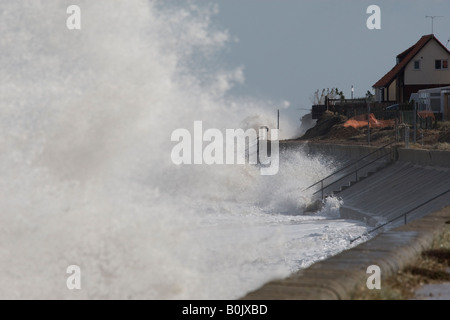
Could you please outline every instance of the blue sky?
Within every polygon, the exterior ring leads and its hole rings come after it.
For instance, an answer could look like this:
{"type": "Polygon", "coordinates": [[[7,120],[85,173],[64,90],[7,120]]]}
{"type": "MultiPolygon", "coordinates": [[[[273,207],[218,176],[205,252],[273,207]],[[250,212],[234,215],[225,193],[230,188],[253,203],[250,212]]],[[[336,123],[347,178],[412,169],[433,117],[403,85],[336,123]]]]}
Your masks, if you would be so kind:
{"type": "Polygon", "coordinates": [[[219,6],[219,14],[214,18],[217,25],[228,30],[231,36],[236,37],[240,40],[232,43],[223,55],[224,62],[232,66],[243,65],[246,79],[244,84],[234,89],[235,93],[255,96],[276,101],[287,100],[292,104],[288,109],[282,110],[282,114],[294,121],[298,121],[299,117],[306,112],[298,108],[308,109],[311,105],[310,97],[316,89],[338,87],[349,98],[351,94],[351,85],[355,86],[355,96],[364,96],[374,83],[395,65],[395,56],[415,43],[423,35],[431,33],[431,20],[426,15],[441,15],[445,17],[434,19],[434,33],[445,46],[450,36],[450,0],[394,0],[375,1],[353,0],[216,0],[219,6]],[[381,8],[381,30],[369,30],[366,26],[366,22],[370,15],[366,13],[367,7],[374,4],[381,8]]]}

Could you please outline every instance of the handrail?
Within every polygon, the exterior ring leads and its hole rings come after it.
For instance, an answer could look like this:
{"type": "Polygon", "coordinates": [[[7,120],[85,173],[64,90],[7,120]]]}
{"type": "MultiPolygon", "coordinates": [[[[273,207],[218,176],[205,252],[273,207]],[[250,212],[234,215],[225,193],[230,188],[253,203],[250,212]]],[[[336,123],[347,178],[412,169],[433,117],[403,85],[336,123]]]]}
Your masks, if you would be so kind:
{"type": "MultiPolygon", "coordinates": [[[[355,173],[357,174],[358,171],[368,166],[385,157],[392,154],[393,153],[392,149],[390,152],[383,155],[377,158],[361,167],[357,168],[353,171],[332,182],[326,186],[325,186],[321,188],[322,190],[334,184],[345,178],[354,174],[355,173]]],[[[319,190],[313,193],[314,194],[315,194],[321,191],[321,190],[319,190]]]]}
{"type": "Polygon", "coordinates": [[[384,149],[393,144],[397,142],[394,141],[387,144],[373,151],[357,160],[356,160],[350,164],[347,165],[341,168],[315,183],[304,189],[301,191],[305,191],[311,188],[327,179],[340,172],[354,165],[368,157],[373,154],[379,151],[384,149]]]}
{"type": "Polygon", "coordinates": [[[405,220],[405,224],[407,224],[407,215],[412,212],[425,205],[446,194],[450,192],[450,189],[447,190],[434,197],[406,212],[398,216],[379,226],[378,226],[371,230],[349,241],[352,243],[360,239],[364,236],[366,236],[383,227],[397,220],[403,216],[405,220]]]}
{"type": "Polygon", "coordinates": [[[324,198],[324,194],[323,193],[324,189],[341,180],[346,177],[355,173],[355,171],[357,175],[358,170],[360,170],[375,162],[384,157],[393,153],[393,150],[387,153],[382,156],[377,158],[369,163],[364,165],[364,166],[358,168],[357,164],[361,161],[370,156],[382,150],[395,143],[396,142],[391,142],[375,150],[353,162],[343,167],[324,178],[315,183],[308,187],[302,190],[302,192],[307,190],[319,184],[321,184],[320,190],[317,191],[313,193],[313,195],[319,192],[322,192],[322,198],[324,198]],[[331,183],[324,187],[324,181],[332,176],[337,174],[350,167],[354,166],[355,165],[357,166],[355,170],[348,174],[331,183]]]}

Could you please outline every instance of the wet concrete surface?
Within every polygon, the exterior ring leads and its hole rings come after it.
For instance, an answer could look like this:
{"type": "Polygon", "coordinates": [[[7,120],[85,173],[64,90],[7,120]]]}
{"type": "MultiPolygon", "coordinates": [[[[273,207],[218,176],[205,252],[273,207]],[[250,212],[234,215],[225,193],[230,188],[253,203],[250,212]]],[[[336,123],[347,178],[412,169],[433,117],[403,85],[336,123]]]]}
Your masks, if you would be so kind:
{"type": "MultiPolygon", "coordinates": [[[[248,300],[329,300],[346,300],[351,299],[353,291],[366,285],[369,276],[367,272],[368,266],[375,265],[380,266],[381,274],[381,279],[386,279],[417,259],[422,252],[430,248],[435,237],[443,231],[446,224],[450,219],[450,206],[387,232],[382,233],[370,240],[344,252],[299,271],[287,278],[273,281],[266,284],[257,290],[249,293],[241,299],[248,300]]],[[[418,297],[448,297],[450,291],[447,285],[425,288],[418,297]]]]}

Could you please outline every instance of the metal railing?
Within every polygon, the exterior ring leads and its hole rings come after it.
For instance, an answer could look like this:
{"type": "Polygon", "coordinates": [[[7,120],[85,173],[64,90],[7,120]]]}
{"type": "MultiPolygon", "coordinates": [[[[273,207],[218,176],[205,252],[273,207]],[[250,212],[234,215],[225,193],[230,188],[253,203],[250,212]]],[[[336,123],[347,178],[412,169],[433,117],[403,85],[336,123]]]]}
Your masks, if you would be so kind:
{"type": "Polygon", "coordinates": [[[359,236],[349,241],[352,243],[360,239],[365,236],[367,236],[376,231],[384,227],[389,224],[393,223],[395,221],[401,219],[399,218],[404,218],[404,224],[407,224],[407,216],[412,212],[437,199],[438,198],[450,192],[450,188],[449,190],[443,192],[436,196],[413,208],[402,214],[390,220],[359,236]]]}
{"type": "Polygon", "coordinates": [[[356,178],[356,181],[358,181],[358,172],[362,169],[387,156],[393,154],[394,150],[392,149],[386,153],[379,157],[362,166],[358,167],[358,164],[362,161],[379,152],[394,144],[396,142],[391,142],[375,150],[355,161],[343,167],[324,178],[306,188],[302,190],[302,192],[310,189],[315,186],[320,184],[320,189],[312,194],[314,195],[321,192],[323,200],[325,196],[324,190],[334,184],[349,176],[355,174],[356,178]],[[324,185],[324,181],[334,176],[355,165],[356,165],[356,169],[349,173],[339,178],[325,186],[324,185]]]}

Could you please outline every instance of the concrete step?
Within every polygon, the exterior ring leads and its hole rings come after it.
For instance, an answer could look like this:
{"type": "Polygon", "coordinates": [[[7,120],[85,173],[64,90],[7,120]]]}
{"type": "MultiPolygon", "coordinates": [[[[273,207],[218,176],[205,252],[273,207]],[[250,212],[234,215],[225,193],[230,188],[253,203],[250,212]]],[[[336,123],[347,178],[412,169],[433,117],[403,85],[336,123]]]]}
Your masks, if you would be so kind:
{"type": "Polygon", "coordinates": [[[356,180],[356,173],[354,179],[347,182],[349,184],[344,184],[338,189],[336,189],[332,192],[329,194],[338,194],[360,182],[372,176],[383,169],[392,164],[392,162],[388,162],[381,166],[379,166],[373,170],[373,168],[371,171],[367,171],[364,175],[358,175],[358,180],[356,180]]]}
{"type": "MultiPolygon", "coordinates": [[[[390,220],[418,206],[437,195],[447,190],[450,186],[450,168],[438,167],[430,167],[415,165],[410,163],[398,162],[375,173],[342,191],[339,196],[343,199],[344,203],[343,211],[348,210],[345,208],[351,208],[352,212],[356,211],[361,213],[364,217],[371,216],[379,220],[390,220]]],[[[426,212],[438,210],[444,206],[450,204],[450,196],[446,195],[415,211],[408,215],[408,219],[416,219],[422,216],[426,212]]]]}

